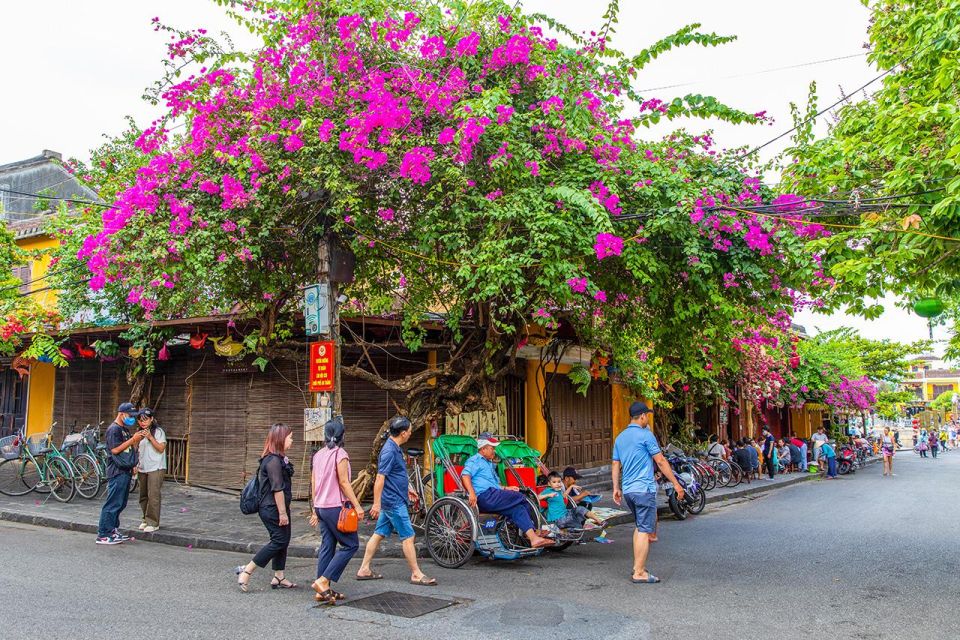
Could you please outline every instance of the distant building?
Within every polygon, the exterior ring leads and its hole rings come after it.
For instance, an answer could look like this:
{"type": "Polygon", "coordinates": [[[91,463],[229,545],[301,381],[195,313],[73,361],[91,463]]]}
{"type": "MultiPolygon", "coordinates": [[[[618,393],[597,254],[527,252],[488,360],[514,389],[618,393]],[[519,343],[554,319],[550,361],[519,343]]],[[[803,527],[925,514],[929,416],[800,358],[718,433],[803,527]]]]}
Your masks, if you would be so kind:
{"type": "Polygon", "coordinates": [[[913,392],[916,396],[918,401],[931,402],[945,392],[960,392],[960,369],[949,366],[946,362],[934,355],[924,355],[917,359],[916,363],[911,366],[907,377],[902,384],[905,389],[913,392]]]}
{"type": "MultiPolygon", "coordinates": [[[[96,194],[77,180],[63,165],[61,155],[55,151],[44,150],[39,156],[0,166],[0,219],[13,233],[18,247],[36,253],[27,264],[14,267],[13,276],[22,282],[20,294],[33,295],[44,308],[56,308],[57,296],[45,280],[53,250],[57,247],[57,240],[46,232],[46,223],[59,201],[44,198],[66,198],[82,200],[97,200],[96,194]]],[[[22,377],[9,367],[9,363],[0,359],[0,436],[27,426],[30,433],[47,431],[52,423],[55,373],[52,364],[32,363],[28,375],[22,377]]]]}

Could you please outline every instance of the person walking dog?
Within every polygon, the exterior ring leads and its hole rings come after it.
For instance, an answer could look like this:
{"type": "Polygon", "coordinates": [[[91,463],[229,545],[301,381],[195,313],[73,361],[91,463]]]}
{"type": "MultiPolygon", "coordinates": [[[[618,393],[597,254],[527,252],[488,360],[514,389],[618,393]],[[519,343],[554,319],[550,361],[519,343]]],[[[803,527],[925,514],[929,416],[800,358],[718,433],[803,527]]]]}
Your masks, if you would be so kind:
{"type": "Polygon", "coordinates": [[[341,510],[348,504],[355,509],[359,520],[364,518],[364,512],[351,484],[351,469],[349,456],[343,447],[345,428],[341,417],[337,417],[325,423],[324,432],[325,445],[315,453],[312,460],[311,491],[313,511],[310,518],[311,526],[318,527],[321,535],[321,545],[318,553],[317,578],[311,587],[316,591],[315,600],[332,605],[345,598],[343,594],[333,590],[331,584],[339,581],[344,570],[359,548],[358,532],[341,532],[338,527],[341,510]]]}

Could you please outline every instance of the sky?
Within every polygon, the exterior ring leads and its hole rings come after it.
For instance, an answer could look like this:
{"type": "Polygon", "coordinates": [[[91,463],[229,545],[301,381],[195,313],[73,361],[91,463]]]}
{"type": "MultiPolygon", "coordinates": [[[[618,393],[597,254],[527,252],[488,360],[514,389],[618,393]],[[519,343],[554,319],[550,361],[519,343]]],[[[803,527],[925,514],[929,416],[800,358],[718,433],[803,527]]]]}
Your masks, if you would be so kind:
{"type": "MultiPolygon", "coordinates": [[[[182,28],[203,27],[214,33],[226,30],[240,47],[252,45],[252,38],[229,21],[218,6],[206,0],[166,0],[159,2],[120,0],[35,0],[4,4],[2,12],[6,28],[0,42],[5,97],[0,103],[0,164],[35,156],[45,149],[60,151],[64,157],[87,158],[89,150],[101,144],[103,134],[121,133],[128,115],[144,126],[158,116],[157,110],[141,100],[144,89],[160,76],[167,36],[154,32],[149,21],[156,15],[164,22],[182,28]]],[[[737,41],[715,48],[689,47],[667,53],[642,70],[636,86],[646,96],[667,99],[693,92],[711,96],[750,113],[764,111],[774,119],[772,125],[736,126],[713,122],[682,123],[692,130],[714,129],[718,147],[758,146],[791,128],[789,102],[805,105],[809,82],[816,80],[822,107],[850,93],[880,73],[866,62],[864,47],[868,14],[859,0],[808,0],[803,3],[763,0],[675,0],[665,4],[624,0],[613,46],[633,53],[685,25],[699,21],[704,31],[737,36],[737,41]]],[[[796,320],[811,331],[852,325],[867,337],[908,341],[927,337],[926,321],[894,307],[891,299],[882,318],[870,322],[850,316],[800,313],[796,320]]],[[[526,0],[521,3],[530,12],[546,12],[577,31],[598,30],[606,3],[599,0],[526,0]]],[[[789,136],[761,151],[765,160],[789,144],[789,136]]],[[[659,136],[675,125],[662,125],[649,135],[659,136]]],[[[826,132],[827,115],[817,122],[817,131],[826,132]]],[[[947,337],[941,328],[934,337],[947,337]]]]}

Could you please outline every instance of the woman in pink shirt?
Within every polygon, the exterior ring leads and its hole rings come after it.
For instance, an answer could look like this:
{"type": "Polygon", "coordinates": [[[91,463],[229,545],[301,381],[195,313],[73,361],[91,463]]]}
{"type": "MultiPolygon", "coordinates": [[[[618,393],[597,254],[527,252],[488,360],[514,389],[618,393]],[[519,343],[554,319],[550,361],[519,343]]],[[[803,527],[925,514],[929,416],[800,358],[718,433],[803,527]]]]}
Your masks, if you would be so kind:
{"type": "Polygon", "coordinates": [[[315,600],[329,604],[344,599],[344,595],[332,590],[331,583],[338,582],[346,566],[359,549],[358,533],[343,533],[338,530],[337,525],[341,509],[346,502],[352,504],[361,520],[365,514],[351,486],[351,471],[349,457],[343,446],[344,426],[339,416],[327,422],[324,428],[325,446],[315,453],[312,460],[311,493],[314,512],[310,517],[311,526],[318,526],[322,539],[318,555],[317,578],[312,587],[316,592],[315,600]]]}

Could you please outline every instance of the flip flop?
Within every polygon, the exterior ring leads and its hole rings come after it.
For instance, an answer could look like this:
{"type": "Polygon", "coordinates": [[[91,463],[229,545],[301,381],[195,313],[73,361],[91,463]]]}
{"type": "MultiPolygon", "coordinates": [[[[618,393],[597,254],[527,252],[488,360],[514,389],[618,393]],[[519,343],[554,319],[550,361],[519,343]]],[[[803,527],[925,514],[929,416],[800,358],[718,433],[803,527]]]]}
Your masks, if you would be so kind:
{"type": "Polygon", "coordinates": [[[646,579],[642,579],[630,578],[634,584],[651,584],[660,583],[660,579],[656,576],[651,573],[648,573],[648,577],[646,579]]]}
{"type": "Polygon", "coordinates": [[[371,575],[365,575],[361,576],[359,574],[355,576],[356,580],[360,581],[364,581],[375,580],[383,579],[383,574],[371,573],[371,575]]]}
{"type": "Polygon", "coordinates": [[[415,580],[411,578],[410,583],[415,585],[422,586],[437,586],[437,582],[435,578],[431,578],[425,575],[418,580],[415,580]]]}

